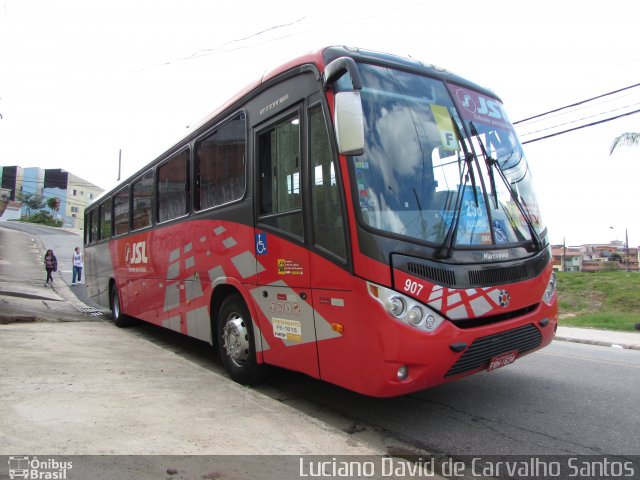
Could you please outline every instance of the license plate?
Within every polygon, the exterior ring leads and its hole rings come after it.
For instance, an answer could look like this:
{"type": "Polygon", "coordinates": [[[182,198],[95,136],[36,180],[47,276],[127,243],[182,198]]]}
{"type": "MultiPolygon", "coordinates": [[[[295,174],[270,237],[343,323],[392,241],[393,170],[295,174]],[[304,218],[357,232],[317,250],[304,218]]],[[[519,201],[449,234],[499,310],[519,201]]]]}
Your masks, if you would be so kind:
{"type": "Polygon", "coordinates": [[[514,363],[518,355],[518,350],[508,352],[492,357],[490,360],[488,370],[489,372],[507,365],[514,363]]]}

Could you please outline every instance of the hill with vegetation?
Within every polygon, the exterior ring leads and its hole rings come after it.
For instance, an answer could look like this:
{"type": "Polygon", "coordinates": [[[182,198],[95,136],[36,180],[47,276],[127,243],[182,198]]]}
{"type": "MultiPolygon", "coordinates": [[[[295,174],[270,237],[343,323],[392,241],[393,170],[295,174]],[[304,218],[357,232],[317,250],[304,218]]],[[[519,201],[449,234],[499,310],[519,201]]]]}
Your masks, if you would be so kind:
{"type": "Polygon", "coordinates": [[[560,325],[626,331],[635,331],[634,325],[640,321],[640,273],[620,271],[607,272],[586,273],[578,272],[559,272],[557,288],[558,292],[560,325]]]}

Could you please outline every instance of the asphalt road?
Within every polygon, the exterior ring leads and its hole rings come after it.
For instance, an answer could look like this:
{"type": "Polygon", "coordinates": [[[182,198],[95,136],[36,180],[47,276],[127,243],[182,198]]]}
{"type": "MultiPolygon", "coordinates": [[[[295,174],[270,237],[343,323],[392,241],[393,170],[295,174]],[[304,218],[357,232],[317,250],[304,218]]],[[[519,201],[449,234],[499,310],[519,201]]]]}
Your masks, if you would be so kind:
{"type": "MultiPolygon", "coordinates": [[[[468,455],[608,454],[622,457],[640,454],[640,416],[637,412],[640,398],[640,351],[560,342],[554,342],[550,347],[518,360],[515,364],[489,373],[484,373],[407,396],[391,399],[368,398],[293,372],[276,370],[269,382],[256,388],[261,392],[313,416],[356,434],[371,434],[384,438],[387,444],[402,443],[431,452],[455,456],[468,455]]],[[[222,371],[209,346],[154,326],[141,324],[129,330],[129,335],[141,337],[213,370],[222,371]]],[[[40,237],[45,244],[54,238],[40,237]]]]}
{"type": "MultiPolygon", "coordinates": [[[[52,249],[58,261],[58,271],[54,276],[55,281],[62,281],[69,285],[72,283],[72,257],[75,247],[80,247],[82,252],[83,246],[83,239],[80,232],[73,232],[57,228],[34,224],[15,222],[1,222],[0,227],[23,232],[38,238],[44,249],[52,249]]],[[[89,302],[86,292],[86,287],[84,283],[73,287],[73,290],[77,297],[85,303],[89,302]]],[[[44,267],[42,264],[42,281],[45,279],[44,267]]]]}
{"type": "Polygon", "coordinates": [[[595,455],[606,454],[624,456],[640,454],[640,417],[637,413],[640,390],[640,352],[564,342],[555,342],[544,350],[518,360],[515,364],[490,373],[483,373],[418,393],[393,399],[372,399],[306,379],[301,376],[281,375],[273,382],[278,388],[351,418],[363,424],[360,428],[375,428],[428,451],[450,455],[595,455]]]}

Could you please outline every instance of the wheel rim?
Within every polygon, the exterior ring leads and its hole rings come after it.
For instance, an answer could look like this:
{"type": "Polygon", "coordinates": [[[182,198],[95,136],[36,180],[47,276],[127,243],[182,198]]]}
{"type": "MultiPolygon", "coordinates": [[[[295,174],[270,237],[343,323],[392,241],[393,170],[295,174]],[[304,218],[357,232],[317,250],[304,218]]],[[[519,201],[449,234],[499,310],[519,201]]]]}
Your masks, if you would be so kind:
{"type": "Polygon", "coordinates": [[[235,365],[240,367],[245,365],[249,357],[249,333],[244,320],[239,314],[235,313],[230,315],[223,329],[223,345],[227,356],[235,365]]]}

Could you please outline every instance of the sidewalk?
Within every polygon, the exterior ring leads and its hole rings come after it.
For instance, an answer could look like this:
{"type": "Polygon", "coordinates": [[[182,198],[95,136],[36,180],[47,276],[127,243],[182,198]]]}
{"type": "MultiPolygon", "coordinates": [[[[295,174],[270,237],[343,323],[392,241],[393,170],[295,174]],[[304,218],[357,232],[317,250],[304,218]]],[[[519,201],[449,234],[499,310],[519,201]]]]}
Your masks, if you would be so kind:
{"type": "Polygon", "coordinates": [[[64,289],[69,290],[61,280],[44,289],[42,284],[34,285],[25,283],[21,284],[0,280],[0,324],[41,321],[46,322],[54,321],[58,322],[67,321],[87,321],[90,313],[96,310],[88,307],[69,292],[61,293],[64,289]]]}
{"type": "MultiPolygon", "coordinates": [[[[81,310],[86,307],[74,294],[60,271],[54,274],[54,287],[44,287],[42,248],[49,248],[48,239],[0,228],[0,371],[0,411],[8,414],[0,416],[0,455],[49,453],[63,455],[381,455],[384,451],[338,429],[251,389],[242,386],[206,367],[185,359],[171,351],[114,326],[107,315],[94,317],[81,310]]],[[[59,252],[71,252],[79,237],[69,234],[69,245],[58,245],[59,252]]]]}

